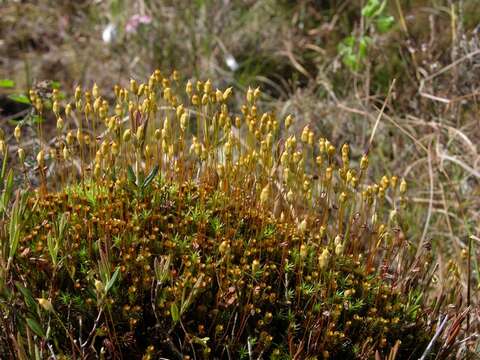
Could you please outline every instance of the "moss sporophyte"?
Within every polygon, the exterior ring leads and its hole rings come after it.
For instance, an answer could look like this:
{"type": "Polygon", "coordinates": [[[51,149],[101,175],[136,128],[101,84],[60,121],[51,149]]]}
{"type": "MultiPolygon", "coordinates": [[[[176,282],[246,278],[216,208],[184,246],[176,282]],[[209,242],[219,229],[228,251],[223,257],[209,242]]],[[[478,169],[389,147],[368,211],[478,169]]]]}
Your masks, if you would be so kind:
{"type": "Polygon", "coordinates": [[[421,259],[412,260],[405,235],[403,212],[408,203],[405,180],[386,175],[374,183],[368,183],[368,157],[347,144],[338,147],[306,126],[297,134],[293,115],[280,119],[274,113],[261,111],[261,90],[249,88],[238,113],[230,108],[235,95],[232,88],[216,89],[212,80],[181,82],[178,72],[168,75],[156,70],[144,84],[131,79],[128,88],[115,86],[112,98],[103,95],[97,84],[85,91],[77,87],[71,104],[57,91],[47,100],[31,90],[30,99],[38,116],[56,119],[54,129],[48,127],[49,120],[32,126],[39,136],[31,143],[23,143],[22,128],[14,129],[15,147],[2,137],[4,160],[11,149],[19,149],[15,161],[6,160],[1,180],[6,193],[1,215],[9,231],[1,231],[2,325],[16,336],[3,340],[2,359],[36,353],[42,358],[54,355],[78,358],[104,357],[116,358],[238,358],[245,356],[274,359],[297,358],[371,358],[377,355],[391,359],[422,353],[433,335],[435,322],[428,321],[426,302],[422,298],[428,264],[421,259]],[[6,167],[19,162],[24,179],[15,198],[6,167]]]}

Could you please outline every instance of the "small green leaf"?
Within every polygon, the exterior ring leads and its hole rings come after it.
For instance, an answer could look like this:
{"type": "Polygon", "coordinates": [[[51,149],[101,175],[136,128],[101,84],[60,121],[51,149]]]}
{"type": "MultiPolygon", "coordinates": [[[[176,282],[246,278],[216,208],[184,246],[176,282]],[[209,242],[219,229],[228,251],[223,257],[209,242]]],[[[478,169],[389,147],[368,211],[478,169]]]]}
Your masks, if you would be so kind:
{"type": "Polygon", "coordinates": [[[9,199],[13,193],[13,188],[14,174],[13,169],[10,169],[7,175],[7,179],[6,184],[4,195],[6,195],[8,198],[9,199]]]}
{"type": "Polygon", "coordinates": [[[24,197],[17,196],[14,203],[11,211],[11,215],[9,227],[9,255],[8,259],[7,268],[8,269],[12,262],[16,253],[18,246],[20,238],[20,234],[22,223],[21,223],[24,210],[23,203],[24,197]]]}
{"type": "Polygon", "coordinates": [[[153,180],[157,174],[159,169],[159,167],[157,164],[151,171],[146,178],[142,186],[142,188],[146,188],[153,180]]]}
{"type": "Polygon", "coordinates": [[[139,170],[137,175],[137,179],[136,183],[138,187],[142,187],[143,182],[144,184],[145,175],[143,170],[139,170]]]}
{"type": "Polygon", "coordinates": [[[376,21],[376,26],[377,30],[381,33],[385,33],[389,31],[393,26],[395,22],[395,18],[392,16],[388,16],[384,15],[386,16],[380,16],[376,21]]]}
{"type": "Polygon", "coordinates": [[[57,81],[53,81],[50,83],[50,87],[53,89],[60,89],[61,84],[59,84],[61,83],[57,81]]]}
{"type": "Polygon", "coordinates": [[[105,287],[105,293],[107,293],[114,284],[118,276],[120,268],[118,267],[117,267],[111,278],[108,281],[105,287]]]}
{"type": "Polygon", "coordinates": [[[368,44],[368,38],[366,37],[361,37],[359,41],[358,56],[359,61],[365,58],[367,54],[368,44]]]}
{"type": "Polygon", "coordinates": [[[136,176],[131,166],[128,166],[127,169],[127,175],[130,182],[136,186],[136,176]]]}
{"type": "Polygon", "coordinates": [[[27,318],[26,321],[31,330],[37,335],[42,338],[45,338],[46,336],[41,326],[35,319],[31,318],[27,318]]]}
{"type": "Polygon", "coordinates": [[[29,117],[31,120],[32,124],[37,125],[37,124],[41,124],[45,121],[44,120],[41,116],[36,115],[32,115],[29,117]]]}
{"type": "Polygon", "coordinates": [[[58,250],[59,248],[58,243],[58,239],[55,237],[50,233],[47,236],[47,247],[52,260],[53,265],[56,266],[57,264],[58,250]]]}
{"type": "Polygon", "coordinates": [[[15,87],[15,82],[13,80],[7,79],[0,79],[0,88],[11,88],[15,87]]]}
{"type": "Polygon", "coordinates": [[[7,175],[6,183],[2,183],[5,179],[3,177],[2,181],[1,188],[4,189],[0,199],[0,211],[3,212],[7,210],[10,200],[13,194],[13,184],[14,176],[13,169],[10,169],[7,175]]]}
{"type": "Polygon", "coordinates": [[[373,17],[380,7],[380,3],[379,0],[369,0],[366,5],[362,8],[362,12],[361,13],[363,17],[369,18],[373,17]]]}
{"type": "Polygon", "coordinates": [[[31,103],[29,99],[26,95],[20,94],[13,94],[8,96],[8,98],[11,100],[19,103],[26,104],[30,105],[31,103]]]}
{"type": "Polygon", "coordinates": [[[176,323],[180,320],[180,316],[178,307],[177,307],[176,303],[172,303],[171,306],[170,310],[173,322],[176,323]]]}
{"type": "Polygon", "coordinates": [[[349,67],[352,71],[356,71],[359,67],[359,60],[357,55],[352,53],[353,54],[347,54],[343,57],[343,61],[347,67],[349,67]]]}
{"type": "Polygon", "coordinates": [[[0,185],[1,189],[0,190],[3,190],[4,186],[4,182],[7,166],[8,155],[8,151],[6,151],[4,156],[2,164],[2,168],[0,174],[0,185]]]}
{"type": "Polygon", "coordinates": [[[351,49],[354,47],[356,40],[357,39],[353,36],[349,36],[345,38],[342,43],[343,43],[344,46],[351,49]]]}
{"type": "Polygon", "coordinates": [[[25,302],[25,303],[30,310],[30,311],[34,312],[36,308],[37,304],[33,297],[33,296],[29,289],[25,288],[21,283],[15,281],[15,285],[17,288],[22,294],[24,298],[25,302]]]}

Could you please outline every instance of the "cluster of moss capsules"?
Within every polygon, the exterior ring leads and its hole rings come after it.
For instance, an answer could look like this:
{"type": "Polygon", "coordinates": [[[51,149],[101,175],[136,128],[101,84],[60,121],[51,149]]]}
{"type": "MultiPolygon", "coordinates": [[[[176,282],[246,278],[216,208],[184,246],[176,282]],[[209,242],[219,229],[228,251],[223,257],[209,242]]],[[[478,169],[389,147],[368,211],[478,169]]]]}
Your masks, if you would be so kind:
{"type": "MultiPolygon", "coordinates": [[[[142,85],[131,79],[129,88],[114,86],[113,106],[95,84],[89,92],[76,88],[73,103],[67,103],[57,89],[47,99],[32,91],[29,96],[38,117],[57,119],[55,130],[39,121],[36,140],[29,150],[22,146],[22,124],[14,128],[15,145],[8,146],[4,136],[1,145],[6,160],[9,148],[15,146],[24,176],[24,190],[18,192],[8,213],[1,213],[9,230],[1,234],[2,327],[15,336],[2,338],[5,356],[54,355],[72,358],[95,356],[108,358],[167,357],[183,359],[204,358],[364,358],[422,353],[435,329],[427,320],[422,301],[422,261],[413,263],[405,238],[401,211],[406,202],[406,182],[394,176],[384,176],[376,183],[367,185],[368,155],[352,156],[350,146],[344,143],[339,152],[326,138],[316,136],[307,125],[296,138],[291,114],[280,121],[275,114],[259,110],[260,89],[249,89],[237,115],[228,108],[234,91],[215,89],[211,80],[182,83],[177,71],[166,77],[158,70],[142,85]],[[32,172],[39,185],[32,189],[32,172]],[[405,270],[413,265],[418,271],[409,273],[405,270]]],[[[10,175],[2,176],[8,187],[10,175]]]]}

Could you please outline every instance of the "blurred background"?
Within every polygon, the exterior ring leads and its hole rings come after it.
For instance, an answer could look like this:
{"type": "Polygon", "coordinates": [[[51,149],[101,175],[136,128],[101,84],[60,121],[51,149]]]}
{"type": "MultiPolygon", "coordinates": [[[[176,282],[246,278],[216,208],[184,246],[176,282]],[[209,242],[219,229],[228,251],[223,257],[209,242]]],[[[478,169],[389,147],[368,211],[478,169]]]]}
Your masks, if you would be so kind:
{"type": "MultiPolygon", "coordinates": [[[[0,1],[0,120],[3,128],[12,128],[28,111],[27,88],[48,89],[59,87],[67,94],[72,94],[75,86],[91,87],[95,81],[100,87],[113,93],[113,83],[128,84],[130,78],[144,80],[156,67],[166,73],[177,69],[183,78],[211,79],[215,87],[233,86],[238,97],[249,86],[263,88],[262,106],[283,116],[294,113],[299,129],[306,125],[338,144],[349,142],[354,158],[369,150],[372,178],[377,179],[384,174],[403,176],[408,180],[411,203],[408,238],[413,247],[424,244],[435,253],[441,268],[446,269],[450,261],[458,264],[465,288],[467,283],[466,250],[470,240],[476,255],[480,246],[480,157],[477,151],[480,134],[480,2],[476,0],[257,0],[230,0],[58,1],[41,0],[37,1],[0,1]],[[379,120],[370,149],[368,146],[377,118],[379,120]]],[[[472,280],[476,287],[479,283],[477,256],[473,256],[472,280]]]]}

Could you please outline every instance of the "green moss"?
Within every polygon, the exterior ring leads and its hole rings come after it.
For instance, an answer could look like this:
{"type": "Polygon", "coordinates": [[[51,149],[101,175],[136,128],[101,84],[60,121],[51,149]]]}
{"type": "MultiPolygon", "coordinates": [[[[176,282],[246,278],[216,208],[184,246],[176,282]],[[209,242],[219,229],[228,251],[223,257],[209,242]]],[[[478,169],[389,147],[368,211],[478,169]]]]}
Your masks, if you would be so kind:
{"type": "MultiPolygon", "coordinates": [[[[29,249],[29,255],[17,260],[15,281],[25,280],[24,286],[32,291],[33,297],[50,297],[58,317],[50,320],[51,336],[60,351],[68,351],[71,345],[60,323],[76,327],[74,319],[82,318],[82,338],[87,339],[99,311],[103,310],[92,345],[98,349],[105,339],[115,339],[114,347],[125,356],[139,356],[153,344],[155,355],[174,356],[175,348],[184,355],[209,351],[211,356],[222,357],[226,350],[237,356],[250,340],[255,339],[254,354],[276,354],[287,343],[299,345],[307,338],[312,339],[297,350],[306,356],[328,353],[334,358],[350,358],[390,349],[398,339],[402,342],[399,354],[412,354],[423,348],[431,335],[425,323],[421,307],[412,307],[408,299],[417,295],[406,293],[393,281],[383,280],[378,272],[367,271],[362,260],[331,253],[326,269],[318,264],[318,248],[327,246],[326,239],[319,239],[310,233],[300,234],[294,224],[277,220],[241,198],[238,191],[229,197],[213,189],[203,189],[191,183],[185,183],[177,189],[166,183],[154,182],[148,198],[140,198],[130,195],[128,184],[116,185],[105,183],[71,187],[65,192],[30,197],[30,209],[20,250],[24,253],[29,249]],[[60,264],[52,265],[45,238],[53,233],[63,213],[69,220],[59,251],[60,264]],[[116,268],[118,276],[106,295],[95,287],[95,282],[111,278],[116,268]]],[[[24,322],[31,310],[20,294],[15,295],[21,334],[26,330],[24,322]]],[[[38,321],[44,327],[50,314],[38,310],[38,321]]]]}

